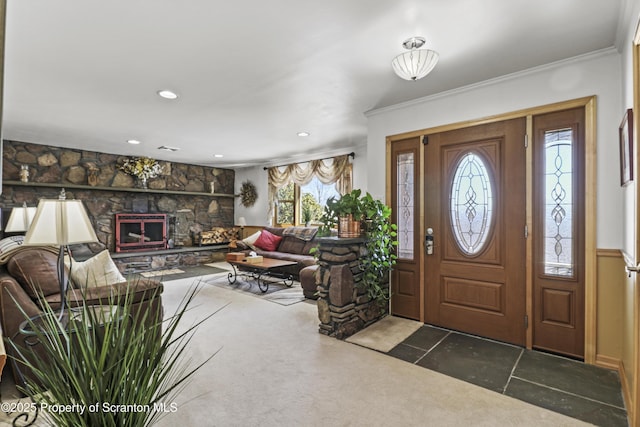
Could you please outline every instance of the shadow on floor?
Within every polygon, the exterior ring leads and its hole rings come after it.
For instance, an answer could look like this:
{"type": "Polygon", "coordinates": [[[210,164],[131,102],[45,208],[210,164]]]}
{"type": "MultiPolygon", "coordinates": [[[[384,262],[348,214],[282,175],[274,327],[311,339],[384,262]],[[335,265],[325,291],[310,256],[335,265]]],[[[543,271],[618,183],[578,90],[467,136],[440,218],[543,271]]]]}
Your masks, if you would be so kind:
{"type": "Polygon", "coordinates": [[[617,372],[558,356],[525,349],[511,345],[430,326],[426,324],[386,354],[394,357],[530,403],[595,425],[611,427],[628,425],[620,383],[617,372]]]}

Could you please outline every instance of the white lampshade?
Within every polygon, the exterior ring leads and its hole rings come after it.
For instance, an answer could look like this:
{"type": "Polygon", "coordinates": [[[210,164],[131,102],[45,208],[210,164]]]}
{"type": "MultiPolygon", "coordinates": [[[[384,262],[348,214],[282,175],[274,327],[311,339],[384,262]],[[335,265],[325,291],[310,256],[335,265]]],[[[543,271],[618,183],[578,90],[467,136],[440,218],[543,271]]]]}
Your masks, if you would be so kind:
{"type": "Polygon", "coordinates": [[[25,202],[22,207],[17,207],[13,208],[9,217],[8,222],[5,229],[6,232],[22,232],[27,231],[34,218],[37,208],[35,207],[27,207],[25,202]]]}
{"type": "Polygon", "coordinates": [[[245,217],[239,217],[237,223],[238,226],[243,227],[247,225],[245,217]]]}
{"type": "Polygon", "coordinates": [[[26,234],[24,242],[25,245],[66,245],[80,243],[96,242],[98,239],[87,215],[84,206],[80,200],[50,199],[41,199],[38,205],[36,213],[31,225],[26,234]]]}
{"type": "Polygon", "coordinates": [[[406,80],[417,80],[424,77],[433,70],[439,59],[439,54],[435,51],[427,49],[418,49],[425,43],[425,39],[420,37],[414,37],[405,41],[403,45],[408,51],[397,56],[393,59],[392,64],[394,71],[398,76],[406,80]]]}

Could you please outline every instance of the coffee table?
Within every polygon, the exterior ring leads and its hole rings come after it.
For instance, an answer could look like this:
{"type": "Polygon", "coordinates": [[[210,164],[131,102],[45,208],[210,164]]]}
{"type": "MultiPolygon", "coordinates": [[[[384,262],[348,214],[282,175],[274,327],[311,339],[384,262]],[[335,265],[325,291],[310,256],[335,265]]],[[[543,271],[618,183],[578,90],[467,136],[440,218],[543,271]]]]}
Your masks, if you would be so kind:
{"type": "Polygon", "coordinates": [[[275,259],[264,257],[262,261],[255,263],[247,262],[243,260],[239,261],[226,261],[233,267],[233,271],[228,273],[228,279],[230,284],[235,283],[239,275],[247,277],[256,280],[259,288],[263,293],[267,292],[270,283],[276,283],[281,282],[290,288],[293,284],[293,276],[282,271],[282,268],[298,264],[295,262],[275,259]]]}

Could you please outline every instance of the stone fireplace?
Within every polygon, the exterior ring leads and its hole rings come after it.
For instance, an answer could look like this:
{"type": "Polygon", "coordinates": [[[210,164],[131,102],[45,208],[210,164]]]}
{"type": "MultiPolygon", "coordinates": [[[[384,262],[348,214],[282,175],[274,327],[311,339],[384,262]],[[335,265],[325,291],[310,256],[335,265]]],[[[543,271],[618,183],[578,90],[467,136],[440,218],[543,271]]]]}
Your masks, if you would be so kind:
{"type": "Polygon", "coordinates": [[[159,176],[150,180],[146,189],[137,188],[134,178],[119,169],[128,156],[70,149],[47,145],[5,140],[3,149],[2,190],[0,197],[0,207],[6,212],[24,203],[36,207],[40,198],[57,198],[61,188],[65,188],[68,199],[82,199],[100,242],[88,244],[90,252],[82,256],[86,258],[105,249],[110,251],[114,260],[123,271],[134,262],[143,262],[153,268],[181,265],[192,265],[210,262],[218,255],[212,247],[202,248],[193,242],[201,231],[211,230],[215,227],[232,227],[234,223],[234,170],[162,161],[162,171],[159,176]],[[158,223],[159,231],[152,231],[145,225],[128,224],[117,249],[115,237],[121,235],[115,220],[117,214],[145,215],[167,215],[158,223]],[[19,181],[22,165],[28,166],[30,174],[28,182],[19,181]],[[210,183],[215,183],[216,193],[210,193],[210,183]],[[168,245],[170,238],[175,245],[168,245]]]}
{"type": "Polygon", "coordinates": [[[115,253],[142,251],[167,248],[167,214],[145,214],[139,213],[131,214],[125,213],[115,214],[115,253]]]}

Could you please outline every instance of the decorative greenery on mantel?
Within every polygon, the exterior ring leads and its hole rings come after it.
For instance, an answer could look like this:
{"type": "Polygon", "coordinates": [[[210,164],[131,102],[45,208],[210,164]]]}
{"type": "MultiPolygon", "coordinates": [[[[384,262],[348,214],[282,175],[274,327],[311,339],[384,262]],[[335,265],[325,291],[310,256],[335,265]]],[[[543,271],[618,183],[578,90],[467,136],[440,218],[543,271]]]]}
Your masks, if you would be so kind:
{"type": "Polygon", "coordinates": [[[119,169],[128,174],[144,180],[157,177],[162,172],[162,168],[160,164],[157,160],[146,157],[134,157],[136,158],[126,159],[119,169]]]}

